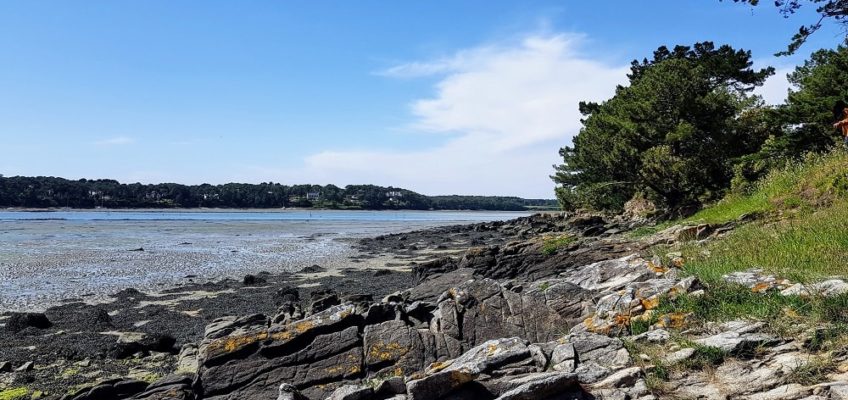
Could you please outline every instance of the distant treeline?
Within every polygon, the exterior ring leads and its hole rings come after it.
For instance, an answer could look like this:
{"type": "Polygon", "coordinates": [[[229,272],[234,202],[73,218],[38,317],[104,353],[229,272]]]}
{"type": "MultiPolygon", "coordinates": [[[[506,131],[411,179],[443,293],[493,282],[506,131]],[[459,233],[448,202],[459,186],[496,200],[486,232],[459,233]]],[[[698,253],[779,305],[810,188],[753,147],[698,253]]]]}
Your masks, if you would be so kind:
{"type": "Polygon", "coordinates": [[[268,208],[301,207],[378,210],[391,209],[442,210],[478,210],[521,211],[531,209],[557,208],[556,200],[493,196],[426,196],[406,189],[368,185],[350,185],[343,188],[332,185],[297,185],[289,186],[276,183],[246,184],[232,183],[220,185],[185,185],[172,183],[154,184],[123,184],[113,180],[70,180],[53,177],[4,177],[0,174],[0,207],[49,208],[53,207],[88,208],[102,207],[107,208],[268,208]]]}

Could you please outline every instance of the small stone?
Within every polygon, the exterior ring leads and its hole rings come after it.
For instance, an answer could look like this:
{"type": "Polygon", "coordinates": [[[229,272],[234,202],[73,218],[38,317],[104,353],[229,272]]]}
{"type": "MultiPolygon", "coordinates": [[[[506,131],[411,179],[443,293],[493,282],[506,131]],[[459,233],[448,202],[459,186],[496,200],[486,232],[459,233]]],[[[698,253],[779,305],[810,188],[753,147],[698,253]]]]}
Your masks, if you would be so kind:
{"type": "Polygon", "coordinates": [[[568,360],[573,360],[575,357],[575,351],[573,343],[564,343],[556,346],[553,350],[551,358],[551,364],[556,365],[568,360]]]}
{"type": "Polygon", "coordinates": [[[284,383],[279,386],[279,394],[277,400],[307,400],[307,398],[300,393],[296,388],[296,387],[290,384],[284,383]]]}
{"type": "Polygon", "coordinates": [[[33,370],[34,366],[34,364],[32,361],[28,361],[20,366],[13,371],[18,372],[24,372],[33,370]]]}
{"type": "Polygon", "coordinates": [[[635,336],[633,339],[637,341],[641,340],[645,340],[652,343],[662,343],[668,341],[670,337],[670,333],[663,329],[654,329],[635,336]]]}
{"type": "Polygon", "coordinates": [[[5,362],[0,362],[0,372],[10,372],[12,371],[12,367],[11,363],[4,361],[5,362]]]}
{"type": "Polygon", "coordinates": [[[669,365],[673,365],[685,360],[691,357],[695,352],[695,348],[685,348],[680,350],[679,350],[669,354],[663,359],[664,364],[669,365]]]}
{"type": "Polygon", "coordinates": [[[803,296],[809,294],[806,288],[803,284],[797,283],[792,285],[785,289],[780,292],[782,296],[803,296]]]}

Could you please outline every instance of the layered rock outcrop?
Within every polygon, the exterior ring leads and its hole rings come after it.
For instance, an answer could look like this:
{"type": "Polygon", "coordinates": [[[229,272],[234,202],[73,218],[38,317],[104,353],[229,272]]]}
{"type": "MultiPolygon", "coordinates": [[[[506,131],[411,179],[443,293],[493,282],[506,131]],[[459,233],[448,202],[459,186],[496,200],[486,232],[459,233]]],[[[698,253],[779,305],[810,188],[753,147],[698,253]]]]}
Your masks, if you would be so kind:
{"type": "Polygon", "coordinates": [[[539,391],[533,396],[562,391],[582,393],[578,383],[592,384],[629,365],[629,357],[620,340],[601,335],[610,331],[604,324],[619,326],[636,308],[678,287],[685,292],[692,284],[673,279],[666,269],[660,269],[635,255],[572,269],[566,274],[535,281],[514,280],[500,281],[473,274],[473,270],[460,269],[431,276],[416,287],[369,305],[348,303],[334,306],[296,321],[259,315],[221,319],[208,326],[199,350],[196,390],[205,399],[253,399],[276,398],[281,385],[291,385],[309,399],[322,399],[341,389],[336,398],[376,398],[376,387],[371,387],[370,397],[363,397],[368,390],[353,390],[358,385],[403,378],[405,395],[415,399],[437,399],[459,390],[477,394],[459,398],[522,398],[529,390],[539,391]],[[620,291],[628,293],[626,306],[605,307],[603,300],[620,291]],[[446,287],[434,300],[430,294],[436,291],[431,285],[446,287]]]}

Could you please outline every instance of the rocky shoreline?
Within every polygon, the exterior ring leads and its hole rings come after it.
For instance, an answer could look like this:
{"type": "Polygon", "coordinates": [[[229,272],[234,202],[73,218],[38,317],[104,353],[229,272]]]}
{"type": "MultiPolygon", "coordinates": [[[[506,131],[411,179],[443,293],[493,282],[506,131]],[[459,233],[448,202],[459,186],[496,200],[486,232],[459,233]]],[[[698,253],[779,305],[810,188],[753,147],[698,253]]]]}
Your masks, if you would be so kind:
{"type": "MultiPolygon", "coordinates": [[[[804,340],[789,340],[761,331],[762,325],[752,321],[736,321],[683,332],[686,315],[654,315],[661,300],[685,294],[696,296],[705,290],[697,279],[682,273],[683,259],[672,254],[666,259],[651,257],[646,251],[651,245],[689,240],[708,240],[728,232],[734,225],[673,227],[650,237],[635,239],[625,233],[639,223],[606,220],[600,216],[547,214],[510,221],[447,227],[363,239],[355,243],[361,254],[352,263],[392,259],[388,269],[349,269],[341,277],[320,274],[320,267],[311,267],[311,277],[297,274],[246,276],[244,280],[188,286],[153,296],[128,289],[115,295],[115,302],[101,305],[69,304],[49,309],[43,314],[6,314],[0,317],[0,387],[23,398],[102,399],[569,399],[658,399],[649,382],[647,354],[639,354],[640,344],[663,347],[663,365],[689,362],[706,349],[718,349],[734,359],[715,368],[680,375],[663,395],[680,398],[836,398],[847,385],[801,385],[788,381],[789,372],[810,361],[804,340]],[[631,332],[634,322],[653,321],[644,333],[631,332]],[[686,341],[670,340],[685,333],[686,341]]],[[[765,278],[751,276],[755,288],[765,278]]]]}

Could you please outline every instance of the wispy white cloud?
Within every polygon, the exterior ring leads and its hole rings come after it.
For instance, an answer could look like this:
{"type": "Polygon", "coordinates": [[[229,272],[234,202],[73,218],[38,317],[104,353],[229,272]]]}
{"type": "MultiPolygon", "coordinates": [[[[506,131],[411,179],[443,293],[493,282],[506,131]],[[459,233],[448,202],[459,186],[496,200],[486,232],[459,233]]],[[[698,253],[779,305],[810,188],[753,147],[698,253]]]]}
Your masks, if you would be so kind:
{"type": "Polygon", "coordinates": [[[410,105],[411,120],[409,125],[423,133],[442,133],[433,147],[417,150],[327,150],[307,157],[302,167],[295,170],[277,170],[253,166],[242,172],[256,178],[279,181],[309,181],[340,184],[367,183],[402,186],[425,193],[510,194],[537,197],[552,197],[551,165],[558,162],[558,148],[569,143],[580,129],[578,102],[584,100],[599,101],[611,97],[616,86],[626,81],[627,65],[613,65],[587,57],[580,51],[587,38],[579,34],[531,34],[506,43],[487,44],[458,51],[453,55],[439,59],[401,64],[380,72],[384,76],[396,78],[435,76],[434,96],[413,100],[410,105]]]}
{"type": "Polygon", "coordinates": [[[136,142],[134,138],[129,137],[125,136],[118,136],[116,137],[108,138],[100,140],[94,141],[93,144],[99,146],[115,146],[132,144],[136,142]]]}

